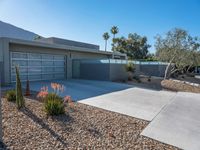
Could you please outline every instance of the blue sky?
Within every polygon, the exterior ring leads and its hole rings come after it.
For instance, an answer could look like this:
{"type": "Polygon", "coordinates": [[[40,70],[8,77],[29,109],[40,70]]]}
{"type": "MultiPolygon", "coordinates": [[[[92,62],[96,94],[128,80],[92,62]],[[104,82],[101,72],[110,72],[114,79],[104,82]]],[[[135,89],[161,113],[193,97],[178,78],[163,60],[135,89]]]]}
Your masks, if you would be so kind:
{"type": "MultiPolygon", "coordinates": [[[[73,40],[98,44],[104,49],[104,41],[102,37],[103,32],[110,31],[111,26],[115,25],[118,26],[120,31],[118,36],[126,36],[130,33],[136,33],[147,36],[149,44],[152,44],[151,52],[155,52],[153,46],[155,41],[154,37],[158,34],[162,34],[175,27],[179,27],[185,29],[195,36],[200,36],[200,0],[0,0],[0,20],[34,32],[46,37],[51,37],[51,36],[64,38],[73,40]]],[[[109,43],[111,43],[111,39],[109,43]]]]}

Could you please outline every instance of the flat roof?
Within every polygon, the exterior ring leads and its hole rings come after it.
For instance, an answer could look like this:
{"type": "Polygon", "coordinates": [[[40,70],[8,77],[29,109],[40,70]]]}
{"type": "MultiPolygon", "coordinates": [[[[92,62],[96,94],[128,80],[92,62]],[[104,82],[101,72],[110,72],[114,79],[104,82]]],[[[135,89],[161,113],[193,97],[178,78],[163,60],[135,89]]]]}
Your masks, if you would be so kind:
{"type": "MultiPolygon", "coordinates": [[[[8,41],[9,43],[16,44],[31,46],[41,47],[48,48],[63,49],[61,50],[75,51],[80,52],[95,53],[108,55],[112,55],[114,53],[112,52],[104,51],[91,49],[87,48],[72,46],[57,44],[53,44],[42,42],[37,41],[33,41],[18,39],[11,38],[5,37],[0,37],[0,39],[4,39],[8,41]]],[[[124,54],[119,54],[122,56],[124,56],[124,54]]]]}
{"type": "Polygon", "coordinates": [[[99,45],[95,45],[95,44],[88,43],[77,41],[65,39],[54,37],[50,37],[48,38],[40,38],[35,40],[37,41],[46,42],[52,44],[56,44],[65,45],[78,47],[87,48],[95,50],[99,50],[99,45]]]}

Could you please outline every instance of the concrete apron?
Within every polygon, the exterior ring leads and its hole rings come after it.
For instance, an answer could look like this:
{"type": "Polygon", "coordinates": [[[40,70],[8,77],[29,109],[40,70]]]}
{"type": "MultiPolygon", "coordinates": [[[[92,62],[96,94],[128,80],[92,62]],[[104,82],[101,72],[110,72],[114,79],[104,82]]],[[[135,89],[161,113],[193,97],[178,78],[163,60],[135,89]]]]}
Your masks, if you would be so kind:
{"type": "Polygon", "coordinates": [[[200,150],[200,98],[200,94],[188,93],[179,92],[172,102],[165,107],[153,120],[144,130],[141,134],[141,135],[146,136],[153,139],[178,147],[182,149],[189,150],[200,150]]]}

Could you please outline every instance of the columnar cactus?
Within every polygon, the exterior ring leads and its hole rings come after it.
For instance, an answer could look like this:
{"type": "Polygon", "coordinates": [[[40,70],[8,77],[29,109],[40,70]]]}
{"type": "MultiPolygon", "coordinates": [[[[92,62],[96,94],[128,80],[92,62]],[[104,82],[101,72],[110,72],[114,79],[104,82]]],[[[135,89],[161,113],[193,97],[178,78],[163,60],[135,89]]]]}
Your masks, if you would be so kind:
{"type": "Polygon", "coordinates": [[[25,105],[24,96],[23,98],[21,83],[19,73],[19,67],[15,66],[16,72],[16,100],[17,108],[19,109],[25,106],[25,105]]]}

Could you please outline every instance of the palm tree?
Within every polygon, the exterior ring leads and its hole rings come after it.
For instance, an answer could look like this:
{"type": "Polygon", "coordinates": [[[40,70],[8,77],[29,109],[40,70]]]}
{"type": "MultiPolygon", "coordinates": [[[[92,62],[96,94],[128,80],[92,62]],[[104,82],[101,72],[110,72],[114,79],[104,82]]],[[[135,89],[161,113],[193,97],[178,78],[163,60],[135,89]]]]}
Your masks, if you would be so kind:
{"type": "Polygon", "coordinates": [[[113,26],[111,29],[111,32],[113,35],[112,43],[113,41],[112,45],[112,49],[114,52],[115,48],[115,45],[116,41],[115,40],[115,36],[119,31],[118,27],[117,26],[113,26]]]}
{"type": "Polygon", "coordinates": [[[107,49],[107,41],[110,37],[109,33],[107,32],[106,31],[103,35],[103,37],[105,41],[105,52],[107,49]]]}
{"type": "Polygon", "coordinates": [[[115,39],[115,35],[119,32],[119,30],[117,26],[113,26],[111,29],[111,33],[113,34],[113,39],[115,39]]]}

